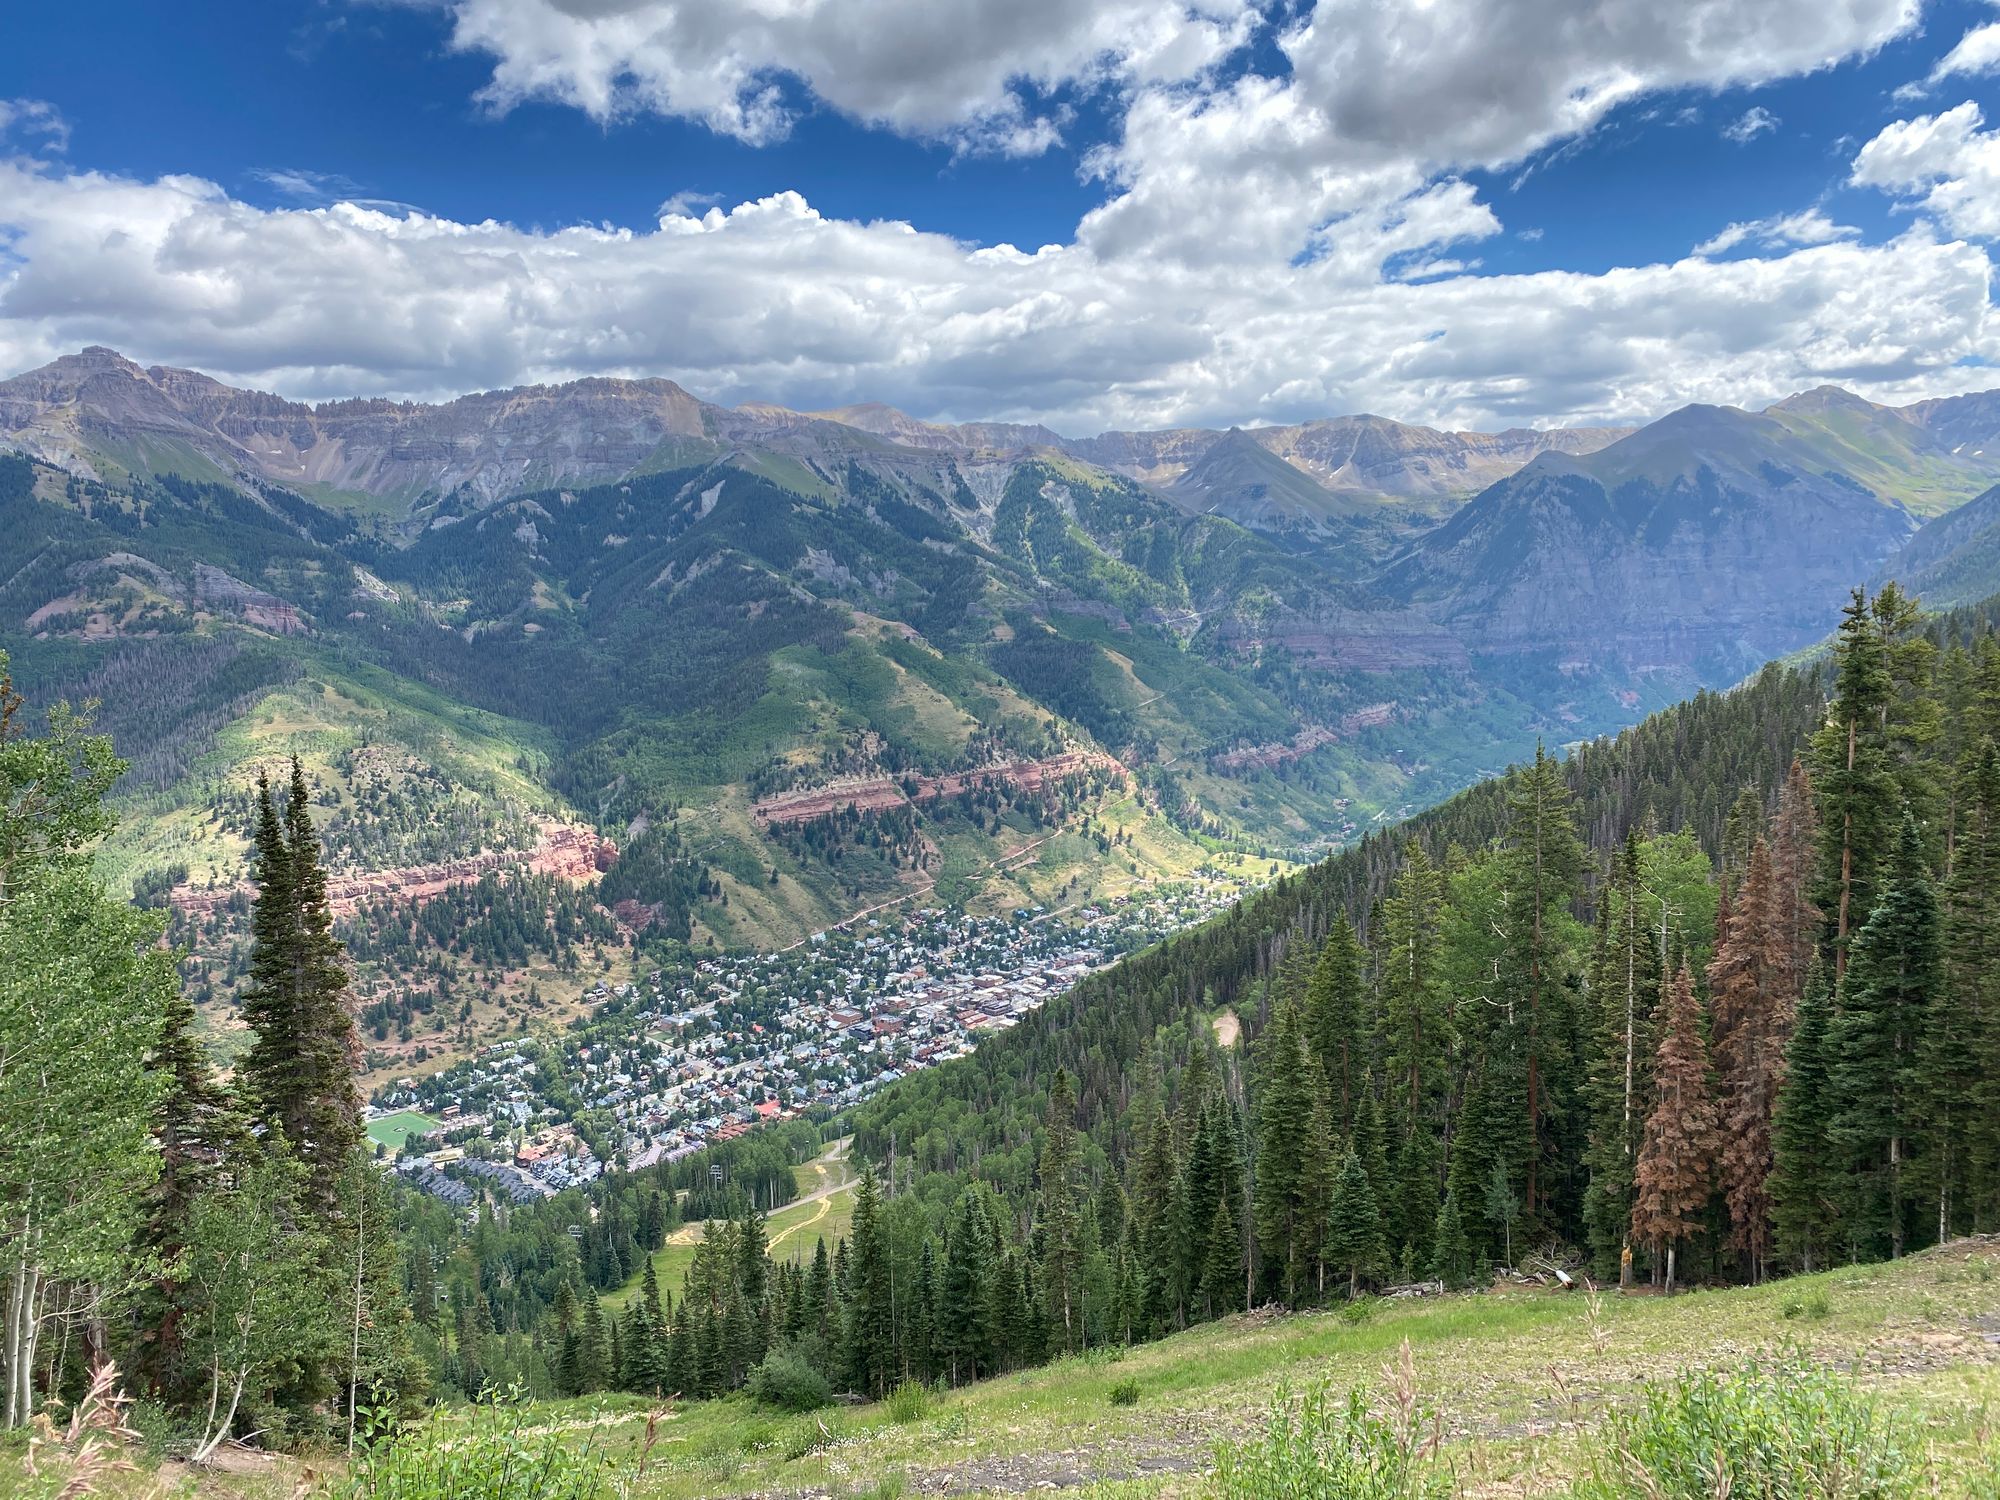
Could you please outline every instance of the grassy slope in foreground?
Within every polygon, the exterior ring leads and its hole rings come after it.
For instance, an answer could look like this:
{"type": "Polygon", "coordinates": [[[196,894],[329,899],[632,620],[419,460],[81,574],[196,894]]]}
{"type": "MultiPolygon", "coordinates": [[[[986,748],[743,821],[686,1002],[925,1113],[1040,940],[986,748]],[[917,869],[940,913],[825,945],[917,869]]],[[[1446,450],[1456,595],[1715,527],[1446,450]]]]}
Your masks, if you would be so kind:
{"type": "MultiPolygon", "coordinates": [[[[1239,1316],[1135,1349],[1078,1357],[931,1398],[916,1419],[896,1424],[886,1403],[803,1416],[778,1415],[742,1397],[676,1406],[662,1422],[644,1477],[634,1475],[647,1404],[630,1396],[538,1406],[530,1423],[608,1448],[633,1500],[764,1494],[1010,1493],[1088,1487],[1094,1497],[1206,1493],[1214,1440],[1246,1436],[1262,1424],[1275,1390],[1321,1380],[1379,1390],[1403,1340],[1410,1343],[1420,1395],[1440,1410],[1457,1494],[1489,1496],[1560,1495],[1590,1460],[1594,1430],[1608,1407],[1632,1402],[1643,1383],[1795,1349],[1877,1393],[1932,1462],[1942,1496],[1987,1497],[2000,1470],[1988,1433],[2000,1396],[2000,1241],[1962,1242],[1897,1263],[1849,1268],[1765,1285],[1658,1299],[1515,1290],[1408,1302],[1363,1303],[1357,1313],[1239,1316]],[[1138,1404],[1114,1408],[1109,1390],[1126,1379],[1138,1383],[1138,1404]]],[[[208,1476],[202,1494],[246,1497],[283,1493],[296,1461],[276,1458],[243,1475],[208,1476]]]]}

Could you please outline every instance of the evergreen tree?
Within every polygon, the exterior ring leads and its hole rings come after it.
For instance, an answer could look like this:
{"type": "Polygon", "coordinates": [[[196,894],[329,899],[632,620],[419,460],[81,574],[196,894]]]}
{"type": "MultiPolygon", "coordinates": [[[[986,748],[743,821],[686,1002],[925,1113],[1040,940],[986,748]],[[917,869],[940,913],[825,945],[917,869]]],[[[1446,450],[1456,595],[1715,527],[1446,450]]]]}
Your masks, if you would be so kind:
{"type": "Polygon", "coordinates": [[[1590,1117],[1586,1163],[1589,1174],[1584,1206],[1589,1243],[1600,1274],[1623,1273],[1629,1241],[1636,1166],[1649,1104],[1655,1021],[1664,956],[1644,910],[1641,839],[1633,829],[1616,856],[1603,897],[1588,986],[1597,1017],[1588,1053],[1584,1098],[1590,1117]]]}
{"type": "Polygon", "coordinates": [[[1042,1275],[1051,1303],[1051,1320],[1059,1348],[1066,1353],[1080,1346],[1082,1334],[1083,1204],[1075,1121],[1076,1099],[1068,1071],[1058,1068],[1051,1087],[1040,1168],[1040,1200],[1039,1227],[1043,1240],[1042,1275]]]}
{"type": "Polygon", "coordinates": [[[1655,1065],[1656,1100],[1637,1167],[1633,1239],[1665,1254],[1665,1282],[1669,1294],[1674,1288],[1677,1250],[1682,1240],[1699,1229],[1713,1188],[1713,1164],[1720,1133],[1718,1112],[1711,1091],[1700,1013],[1690,973],[1683,966],[1668,989],[1663,1030],[1655,1065]]]}
{"type": "Polygon", "coordinates": [[[624,1344],[624,1366],[621,1384],[628,1390],[657,1397],[671,1390],[671,1373],[669,1369],[668,1326],[653,1261],[650,1255],[645,1261],[641,1275],[640,1297],[628,1314],[624,1344]]]}
{"type": "Polygon", "coordinates": [[[1829,1083],[1828,1030],[1832,1001],[1822,974],[1815,968],[1799,1005],[1774,1122],[1771,1191],[1778,1253],[1808,1273],[1820,1268],[1833,1241],[1838,1216],[1834,1193],[1836,1175],[1827,1159],[1828,1128],[1832,1102],[1829,1083]]]}
{"type": "MultiPolygon", "coordinates": [[[[1257,1049],[1262,1060],[1257,1100],[1258,1145],[1254,1191],[1255,1220],[1264,1284],[1293,1306],[1314,1277],[1320,1229],[1306,1218],[1305,1200],[1311,1189],[1312,1158],[1328,1149],[1329,1142],[1312,1135],[1314,1101],[1310,1063],[1297,1007],[1288,999],[1280,1001],[1273,1021],[1257,1049]]],[[[1211,1260],[1203,1275],[1204,1289],[1209,1286],[1208,1272],[1220,1250],[1211,1246],[1211,1260]]]]}
{"type": "Polygon", "coordinates": [[[831,1268],[824,1236],[816,1238],[814,1256],[805,1281],[804,1298],[807,1308],[807,1318],[821,1348],[829,1348],[833,1336],[835,1297],[831,1268]]]}
{"type": "Polygon", "coordinates": [[[288,803],[281,824],[267,778],[259,778],[254,876],[258,889],[253,911],[249,982],[242,995],[242,1012],[254,1038],[239,1066],[239,1083],[253,1109],[307,1166],[310,1176],[308,1199],[323,1216],[332,1215],[339,1177],[361,1140],[360,1101],[354,1085],[355,1033],[346,1005],[347,978],[339,944],[332,931],[332,915],[302,768],[294,757],[288,803]]]}
{"type": "Polygon", "coordinates": [[[1565,982],[1563,922],[1578,893],[1584,855],[1571,813],[1571,797],[1557,764],[1539,745],[1534,761],[1511,778],[1508,793],[1509,830],[1501,864],[1509,890],[1519,892],[1520,911],[1511,924],[1506,956],[1511,1021],[1507,1029],[1510,1052],[1519,1064],[1505,1076],[1518,1080],[1516,1157],[1525,1172],[1523,1207],[1529,1219],[1540,1224],[1560,1205],[1557,1197],[1570,1168],[1559,1150],[1559,1133],[1570,1117],[1576,1082],[1570,1068],[1574,1023],[1565,982]]]}
{"type": "Polygon", "coordinates": [[[1823,727],[1812,742],[1812,779],[1820,798],[1821,828],[1815,903],[1829,915],[1828,946],[1836,991],[1845,974],[1851,933],[1873,908],[1876,864],[1891,840],[1897,791],[1884,730],[1894,686],[1886,647],[1863,591],[1857,588],[1843,614],[1834,650],[1837,691],[1823,727]]]}
{"type": "Polygon", "coordinates": [[[2000,752],[1988,738],[1968,752],[1957,779],[1956,830],[1943,900],[1942,977],[1926,1027],[1924,1071],[1936,1105],[1933,1176],[1937,1189],[1939,1237],[2000,1224],[2000,752]]]}
{"type": "Polygon", "coordinates": [[[247,1124],[216,1077],[206,1049],[194,1032],[195,1012],[177,985],[168,992],[160,1037],[147,1068],[166,1082],[154,1111],[153,1137],[158,1153],[159,1173],[145,1194],[145,1217],[138,1240],[144,1262],[156,1268],[152,1282],[138,1300],[143,1329],[132,1369],[148,1390],[174,1406],[193,1400],[203,1372],[187,1366],[183,1320],[197,1310],[188,1281],[186,1260],[195,1208],[202,1195],[212,1189],[247,1143],[247,1124]]]}
{"type": "Polygon", "coordinates": [[[948,1233],[935,1336],[939,1360],[954,1384],[992,1371],[995,1357],[989,1336],[990,1321],[985,1312],[994,1253],[994,1230],[986,1214],[983,1194],[974,1187],[961,1193],[948,1233]]]}
{"type": "Polygon", "coordinates": [[[1350,1299],[1358,1295],[1361,1276],[1372,1273],[1383,1257],[1379,1215],[1375,1195],[1360,1157],[1352,1147],[1346,1153],[1336,1182],[1327,1237],[1327,1256],[1331,1264],[1347,1273],[1350,1299]]]}
{"type": "Polygon", "coordinates": [[[864,1168],[858,1181],[850,1235],[851,1255],[846,1318],[847,1369],[854,1389],[877,1399],[887,1394],[897,1369],[887,1250],[880,1218],[880,1192],[872,1170],[864,1168]]]}
{"type": "Polygon", "coordinates": [[[1342,1136],[1351,1129],[1357,1089],[1368,1063],[1369,1022],[1364,968],[1366,956],[1345,910],[1337,913],[1309,983],[1305,1022],[1310,1041],[1331,1089],[1335,1123],[1342,1136]]]}
{"type": "Polygon", "coordinates": [[[937,1373],[935,1352],[938,1288],[938,1271],[935,1240],[927,1236],[923,1245],[906,1350],[909,1376],[921,1382],[930,1382],[937,1373]]]}
{"type": "Polygon", "coordinates": [[[1333,1095],[1324,1077],[1316,1075],[1312,1110],[1307,1131],[1309,1145],[1299,1183],[1297,1248],[1305,1260],[1314,1294],[1325,1296],[1327,1263],[1326,1241],[1337,1174],[1336,1145],[1340,1137],[1334,1123],[1333,1095]]]}
{"type": "Polygon", "coordinates": [[[576,1368],[578,1394],[586,1394],[607,1389],[611,1383],[611,1357],[605,1317],[594,1288],[586,1288],[579,1334],[579,1345],[576,1368]]]}
{"type": "Polygon", "coordinates": [[[1241,1294],[1244,1279],[1240,1229],[1232,1205],[1226,1197],[1218,1196],[1208,1226],[1207,1247],[1201,1280],[1201,1293],[1208,1317],[1219,1317],[1229,1312],[1241,1294]]]}
{"type": "Polygon", "coordinates": [[[1433,1237],[1432,1275],[1448,1289],[1456,1289],[1470,1282],[1472,1262],[1471,1250],[1458,1209],[1455,1195],[1448,1191],[1441,1203],[1433,1237]]]}
{"type": "Polygon", "coordinates": [[[1771,1130],[1797,996],[1790,992],[1790,976],[1783,948],[1769,845],[1760,833],[1752,843],[1743,877],[1735,893],[1727,930],[1708,969],[1712,1011],[1712,1050],[1721,1082],[1722,1151],[1718,1168],[1731,1220],[1730,1245],[1747,1258],[1751,1280],[1760,1280],[1772,1248],[1771,1210],[1767,1182],[1771,1168],[1771,1130]]]}
{"type": "Polygon", "coordinates": [[[1447,1046],[1440,970],[1445,882],[1418,842],[1410,842],[1391,897],[1384,902],[1381,984],[1388,1105],[1398,1148],[1411,1134],[1438,1129],[1437,1107],[1443,1086],[1447,1046]]]}
{"type": "Polygon", "coordinates": [[[1844,1223],[1853,1242],[1869,1254],[1902,1255],[1910,1233],[1915,1199],[1910,1163],[1922,1137],[1930,1083],[1923,1075],[1924,1034],[1942,982],[1938,907],[1915,818],[1907,815],[1874,910],[1850,946],[1848,966],[1829,1033],[1831,1111],[1828,1137],[1845,1153],[1848,1173],[1841,1190],[1844,1223]]]}

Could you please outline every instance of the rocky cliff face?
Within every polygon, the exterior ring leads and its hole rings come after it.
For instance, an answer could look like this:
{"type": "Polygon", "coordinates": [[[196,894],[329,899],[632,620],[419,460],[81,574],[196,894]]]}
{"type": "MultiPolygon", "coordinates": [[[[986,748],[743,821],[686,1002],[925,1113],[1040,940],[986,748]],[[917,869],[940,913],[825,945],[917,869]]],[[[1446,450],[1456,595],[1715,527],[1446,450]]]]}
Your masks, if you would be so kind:
{"type": "Polygon", "coordinates": [[[1544,451],[1585,454],[1612,443],[1629,432],[1629,428],[1513,429],[1500,433],[1450,432],[1363,415],[1220,433],[1202,429],[1109,433],[1064,444],[1073,455],[1150,483],[1173,484],[1197,468],[1216,446],[1243,437],[1330,493],[1341,497],[1436,502],[1458,500],[1512,473],[1544,451]]]}
{"type": "Polygon", "coordinates": [[[1885,567],[1883,576],[1893,578],[1933,609],[1979,601],[2000,592],[2000,487],[1995,487],[1953,512],[1927,523],[1885,567]]]}
{"type": "MultiPolygon", "coordinates": [[[[1108,433],[1072,440],[1038,424],[925,422],[878,403],[805,414],[761,403],[730,409],[702,402],[671,381],[600,378],[472,395],[437,405],[363,399],[308,405],[228,386],[197,372],[160,366],[145,368],[104,347],[93,347],[0,383],[0,440],[62,466],[99,477],[106,466],[141,465],[162,441],[199,455],[223,471],[301,488],[318,487],[405,500],[464,489],[487,501],[533,489],[605,482],[701,449],[716,453],[741,446],[836,463],[855,456],[887,465],[1008,459],[1051,450],[1159,487],[1178,482],[1217,448],[1246,442],[1271,459],[1275,483],[1345,497],[1457,500],[1546,451],[1589,453],[1620,435],[1612,429],[1447,433],[1370,417],[1347,417],[1240,433],[1195,429],[1108,433]]],[[[1297,505],[1278,506],[1286,525],[1297,505]]]]}
{"type": "Polygon", "coordinates": [[[775,408],[728,409],[702,402],[671,381],[594,379],[466,396],[439,406],[364,399],[309,405],[227,386],[199,373],[165,367],[143,368],[108,349],[94,347],[0,384],[0,440],[95,478],[109,461],[123,464],[144,439],[171,441],[230,472],[299,488],[316,487],[404,499],[465,489],[486,500],[557,485],[601,483],[692,453],[714,456],[740,444],[808,457],[836,457],[854,449],[858,433],[835,423],[775,408]]]}
{"type": "Polygon", "coordinates": [[[1699,667],[1713,680],[1739,663],[1745,669],[1818,638],[1828,628],[1847,589],[1869,576],[1915,527],[1907,511],[1840,474],[1814,471],[1790,446],[1776,420],[1723,408],[1688,408],[1590,457],[1546,455],[1487,490],[1393,561],[1377,581],[1385,593],[1431,613],[1474,652],[1513,653],[1555,650],[1566,661],[1619,664],[1631,671],[1699,667]]]}
{"type": "MultiPolygon", "coordinates": [[[[385,870],[337,872],[328,879],[329,904],[336,917],[349,917],[361,903],[393,899],[419,904],[454,887],[473,884],[488,874],[540,874],[570,881],[593,881],[616,860],[618,846],[589,827],[547,820],[541,826],[534,847],[520,850],[488,850],[453,861],[385,870]]],[[[173,908],[184,915],[208,917],[238,896],[249,898],[255,890],[248,882],[212,887],[176,886],[169,895],[173,908]]]]}

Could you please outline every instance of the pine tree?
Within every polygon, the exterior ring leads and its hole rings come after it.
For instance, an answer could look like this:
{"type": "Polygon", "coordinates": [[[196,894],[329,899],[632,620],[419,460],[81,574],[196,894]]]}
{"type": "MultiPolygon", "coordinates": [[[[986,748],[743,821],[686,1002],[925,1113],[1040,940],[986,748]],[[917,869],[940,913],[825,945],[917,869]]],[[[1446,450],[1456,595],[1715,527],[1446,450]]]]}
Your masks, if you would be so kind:
{"type": "Polygon", "coordinates": [[[1308,1144],[1298,1190],[1298,1224],[1297,1248],[1305,1260],[1314,1294],[1324,1296],[1326,1284],[1326,1241],[1338,1166],[1334,1148],[1340,1136],[1335,1126],[1333,1095],[1324,1077],[1316,1073],[1313,1104],[1307,1132],[1308,1144]]]}
{"type": "Polygon", "coordinates": [[[1569,1112],[1576,1085],[1569,1064],[1573,1027],[1563,975],[1562,915],[1577,897],[1584,852],[1573,823],[1571,797],[1558,764],[1538,745],[1534,761],[1511,779],[1508,792],[1509,830],[1503,860],[1510,887],[1519,891],[1525,918],[1514,923],[1507,961],[1517,1006],[1511,1032],[1521,1065],[1520,1146],[1525,1167],[1524,1211],[1533,1222],[1543,1221],[1566,1169],[1557,1146],[1557,1134],[1569,1112]]]}
{"type": "Polygon", "coordinates": [[[1218,1195],[1208,1226],[1207,1245],[1201,1280],[1201,1293],[1208,1318],[1223,1316],[1232,1309],[1243,1285],[1243,1260],[1240,1229],[1230,1201],[1218,1195]]]}
{"type": "Polygon", "coordinates": [[[1935,1164],[1940,1239],[1963,1229],[1985,1229],[2000,1222],[2000,752],[1989,738],[1968,753],[1957,779],[1957,819],[1950,874],[1944,892],[1941,983],[1928,1022],[1924,1069],[1937,1105],[1935,1164]]]}
{"type": "Polygon", "coordinates": [[[1040,1170],[1040,1202],[1039,1225],[1043,1240],[1042,1274],[1051,1302],[1051,1319],[1060,1349],[1066,1352],[1080,1346],[1082,1331],[1082,1188],[1075,1122],[1076,1096],[1068,1072],[1059,1067],[1051,1086],[1040,1170]]]}
{"type": "Polygon", "coordinates": [[[1434,1106],[1442,1086],[1446,1043],[1440,968],[1445,882],[1418,842],[1410,842],[1391,897],[1384,903],[1381,984],[1388,1103],[1399,1145],[1411,1132],[1435,1128],[1434,1106]]]}
{"type": "Polygon", "coordinates": [[[1820,1268],[1833,1241],[1837,1212],[1833,1194],[1834,1174],[1827,1160],[1827,1135],[1831,1103],[1828,1075],[1828,1030],[1832,1001],[1822,974],[1815,968],[1799,1005],[1774,1121],[1771,1190],[1777,1251],[1790,1262],[1809,1272],[1820,1268]]]}
{"type": "Polygon", "coordinates": [[[1719,1168],[1731,1221],[1730,1246],[1747,1257],[1752,1280],[1761,1280],[1773,1244],[1767,1180],[1771,1169],[1771,1129],[1797,997],[1791,993],[1775,901],[1770,847],[1760,834],[1751,847],[1743,877],[1736,891],[1728,926],[1708,970],[1712,1010],[1712,1049],[1721,1084],[1722,1147],[1719,1168]]]}
{"type": "Polygon", "coordinates": [[[953,1383],[973,1379],[993,1369],[994,1354],[988,1334],[989,1321],[984,1312],[993,1255],[994,1231],[986,1212],[982,1192],[972,1187],[961,1194],[948,1233],[935,1336],[939,1358],[953,1383]]]}
{"type": "MultiPolygon", "coordinates": [[[[1273,1022],[1258,1045],[1261,1063],[1257,1103],[1258,1150],[1254,1192],[1255,1222],[1265,1284],[1294,1306],[1312,1276],[1317,1234],[1311,1232],[1303,1213],[1310,1159],[1328,1146],[1311,1134],[1313,1095],[1309,1061],[1297,1007],[1288,999],[1280,1001],[1273,1022]]],[[[1202,1283],[1209,1284],[1206,1267],[1202,1283]]]]}
{"type": "Polygon", "coordinates": [[[640,1298],[627,1315],[622,1386],[636,1393],[655,1396],[664,1395],[670,1387],[671,1374],[668,1368],[668,1327],[653,1260],[648,1256],[642,1269],[640,1298]]]}
{"type": "Polygon", "coordinates": [[[888,1254],[880,1219],[880,1192],[872,1170],[864,1168],[858,1181],[850,1235],[851,1263],[846,1320],[847,1368],[855,1389],[876,1398],[886,1395],[897,1367],[889,1277],[888,1254]]]}
{"type": "Polygon", "coordinates": [[[1718,1113],[1711,1091],[1699,1009],[1690,973],[1683,966],[1668,989],[1664,1027],[1655,1066],[1656,1099],[1637,1168],[1633,1239],[1666,1254],[1666,1290],[1674,1290],[1676,1252],[1681,1241],[1700,1228],[1713,1185],[1712,1165],[1721,1130],[1718,1113]]]}
{"type": "Polygon", "coordinates": [[[1929,1085],[1922,1073],[1924,1034],[1942,984],[1938,903],[1927,871],[1922,839],[1913,817],[1906,816],[1874,910],[1848,948],[1849,963],[1829,1033],[1831,1114],[1828,1136],[1846,1155],[1849,1173],[1842,1187],[1843,1217],[1852,1239],[1865,1251],[1900,1257],[1906,1246],[1916,1197],[1909,1163],[1922,1137],[1929,1085]]]}
{"type": "Polygon", "coordinates": [[[185,1368],[182,1321],[192,1310],[193,1291],[186,1282],[183,1259],[198,1198],[215,1184],[245,1140],[248,1127],[215,1074],[205,1048],[194,1032],[195,1014],[179,985],[170,990],[160,1038],[148,1062],[148,1070],[168,1080],[154,1112],[153,1137],[159,1156],[159,1173],[147,1190],[139,1246],[158,1271],[140,1300],[143,1327],[133,1372],[150,1390],[173,1405],[191,1399],[199,1372],[185,1368]]]}
{"type": "Polygon", "coordinates": [[[1327,1237],[1329,1263],[1347,1272],[1350,1298],[1358,1296],[1361,1277],[1372,1272],[1383,1258],[1380,1221],[1375,1195],[1360,1156],[1351,1146],[1345,1154],[1335,1187],[1327,1237]]]}
{"type": "Polygon", "coordinates": [[[281,824],[267,779],[259,777],[254,871],[258,892],[253,912],[249,981],[242,998],[242,1011],[255,1036],[238,1069],[248,1103],[309,1169],[308,1199],[322,1216],[332,1215],[340,1176],[362,1139],[360,1102],[353,1076],[358,1042],[346,1006],[347,978],[340,945],[332,930],[332,914],[302,766],[293,758],[288,803],[281,824]]]}
{"type": "Polygon", "coordinates": [[[930,1382],[936,1376],[935,1331],[937,1317],[938,1271],[935,1240],[927,1237],[923,1245],[906,1349],[910,1377],[922,1382],[930,1382]]]}
{"type": "Polygon", "coordinates": [[[608,1336],[603,1310],[594,1288],[587,1288],[583,1304],[577,1365],[578,1393],[586,1394],[607,1389],[611,1382],[611,1360],[608,1336]]]}
{"type": "Polygon", "coordinates": [[[805,1299],[808,1310],[808,1319],[814,1331],[816,1340],[822,1348],[830,1348],[834,1330],[833,1315],[835,1296],[831,1268],[825,1238],[816,1237],[814,1256],[805,1283],[805,1299]]]}
{"type": "Polygon", "coordinates": [[[1335,1124],[1342,1136],[1351,1129],[1356,1092],[1368,1063],[1369,1026],[1364,968],[1366,956],[1345,910],[1337,913],[1308,987],[1305,1023],[1310,1041],[1331,1088],[1335,1124]]]}
{"type": "Polygon", "coordinates": [[[1586,1161],[1589,1177],[1583,1204],[1589,1241],[1600,1275],[1623,1274],[1627,1265],[1636,1165],[1649,1106],[1655,1017],[1664,958],[1643,907],[1642,842],[1634,829],[1615,858],[1600,909],[1588,989],[1597,1017],[1587,1054],[1584,1100],[1590,1115],[1586,1161]]]}
{"type": "Polygon", "coordinates": [[[252,908],[248,979],[239,999],[242,1018],[252,1034],[252,1044],[237,1066],[237,1086],[252,1110],[284,1131],[288,1139],[305,1137],[312,1077],[307,1054],[299,1041],[305,1028],[293,979],[294,955],[298,948],[297,909],[289,851],[267,777],[259,773],[252,873],[257,890],[252,908]]]}
{"type": "Polygon", "coordinates": [[[1458,1209],[1455,1195],[1447,1191],[1441,1203],[1433,1237],[1433,1259],[1431,1263],[1431,1275],[1449,1289],[1456,1289],[1467,1284],[1471,1278],[1472,1260],[1471,1249],[1458,1209]]]}
{"type": "Polygon", "coordinates": [[[1141,1265],[1147,1281],[1148,1320],[1158,1325],[1169,1320],[1169,1269],[1180,1251],[1174,1236],[1174,1202],[1178,1172],[1174,1133],[1163,1108],[1156,1107],[1134,1173],[1130,1197],[1141,1265]]]}
{"type": "Polygon", "coordinates": [[[1873,908],[1876,863],[1890,843],[1897,794],[1884,728],[1894,687],[1886,647],[1862,590],[1856,589],[1844,612],[1834,651],[1837,690],[1824,726],[1814,738],[1812,779],[1821,803],[1821,828],[1815,901],[1829,916],[1828,949],[1836,991],[1845,974],[1851,933],[1873,908]]]}
{"type": "Polygon", "coordinates": [[[1781,967],[1785,991],[1796,1000],[1803,995],[1823,924],[1822,912],[1813,904],[1814,854],[1818,833],[1814,790],[1802,760],[1794,757],[1781,787],[1770,833],[1771,869],[1770,903],[1776,958],[1781,967]]]}

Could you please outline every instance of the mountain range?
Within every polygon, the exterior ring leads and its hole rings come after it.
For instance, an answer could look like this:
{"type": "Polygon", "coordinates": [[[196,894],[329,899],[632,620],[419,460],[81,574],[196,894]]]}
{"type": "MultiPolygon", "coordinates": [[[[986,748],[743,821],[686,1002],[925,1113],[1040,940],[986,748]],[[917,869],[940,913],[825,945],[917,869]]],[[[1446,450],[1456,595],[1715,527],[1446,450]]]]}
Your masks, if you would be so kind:
{"type": "Polygon", "coordinates": [[[2000,588],[2000,394],[1887,407],[1826,387],[1757,411],[1692,405],[1641,428],[1451,433],[1362,415],[1277,427],[1061,435],[1038,425],[924,422],[880,405],[816,412],[705,403],[670,381],[593,379],[422,404],[377,399],[303,404],[92,348],[1,383],[0,644],[35,697],[101,697],[131,771],[108,869],[174,906],[214,986],[233,984],[231,902],[253,769],[297,751],[320,784],[335,864],[357,892],[348,939],[385,992],[431,963],[396,894],[478,887],[484,920],[527,933],[476,976],[480,1006],[580,988],[586,976],[548,903],[525,917],[493,883],[510,869],[568,890],[597,880],[606,952],[667,943],[782,945],[886,901],[1075,904],[1199,867],[1343,843],[1533,750],[1598,734],[1820,638],[1849,586],[1900,571],[1947,603],[2000,588]]]}

